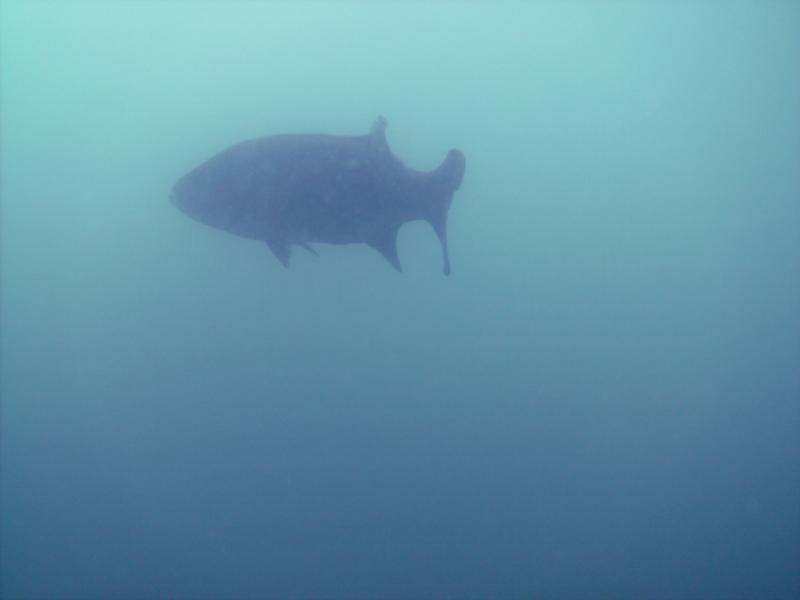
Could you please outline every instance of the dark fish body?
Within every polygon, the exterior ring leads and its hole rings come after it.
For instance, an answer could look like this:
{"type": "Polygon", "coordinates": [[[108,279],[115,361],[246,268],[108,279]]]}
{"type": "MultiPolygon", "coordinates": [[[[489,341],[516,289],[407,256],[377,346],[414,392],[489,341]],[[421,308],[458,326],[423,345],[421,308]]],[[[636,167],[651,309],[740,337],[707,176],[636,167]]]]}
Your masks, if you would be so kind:
{"type": "Polygon", "coordinates": [[[263,240],[283,265],[288,267],[292,245],[300,245],[309,249],[312,243],[365,243],[380,251],[397,270],[401,270],[396,248],[397,232],[403,223],[420,219],[430,222],[441,241],[445,274],[450,271],[447,243],[447,215],[453,194],[460,185],[466,165],[461,151],[451,150],[440,167],[432,172],[420,172],[408,168],[391,153],[385,138],[385,119],[378,118],[368,135],[352,137],[325,135],[277,135],[244,142],[225,150],[184,176],[173,188],[171,200],[184,212],[198,221],[243,237],[263,240]]]}

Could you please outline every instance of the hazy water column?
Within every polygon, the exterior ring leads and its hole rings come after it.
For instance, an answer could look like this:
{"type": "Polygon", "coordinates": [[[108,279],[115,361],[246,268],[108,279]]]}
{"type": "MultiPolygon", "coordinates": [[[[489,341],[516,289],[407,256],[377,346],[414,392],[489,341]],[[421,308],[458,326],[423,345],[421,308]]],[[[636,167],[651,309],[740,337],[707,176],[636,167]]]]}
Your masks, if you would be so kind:
{"type": "Polygon", "coordinates": [[[800,484],[796,467],[800,445],[800,206],[800,9],[795,2],[661,3],[89,3],[4,2],[0,8],[0,468],[0,594],[4,597],[511,597],[788,598],[800,596],[800,484]],[[442,278],[435,238],[423,223],[400,230],[401,277],[366,247],[321,247],[319,258],[300,252],[284,271],[261,245],[204,229],[170,207],[166,194],[179,175],[220,149],[243,139],[282,132],[363,133],[378,113],[387,115],[389,144],[412,168],[431,169],[452,146],[464,150],[468,171],[450,213],[453,277],[442,278]]]}

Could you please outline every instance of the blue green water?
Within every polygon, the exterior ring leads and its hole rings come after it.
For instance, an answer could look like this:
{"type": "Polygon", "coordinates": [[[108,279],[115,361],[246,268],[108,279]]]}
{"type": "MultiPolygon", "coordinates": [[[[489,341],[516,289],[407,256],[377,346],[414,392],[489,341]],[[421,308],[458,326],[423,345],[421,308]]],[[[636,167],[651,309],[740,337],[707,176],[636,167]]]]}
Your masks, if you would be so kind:
{"type": "Polygon", "coordinates": [[[800,4],[796,2],[39,2],[5,1],[0,8],[0,307],[0,468],[0,595],[5,598],[798,598],[800,593],[800,4]],[[412,168],[431,170],[455,146],[466,154],[466,175],[450,211],[451,278],[442,277],[439,244],[427,223],[406,224],[399,234],[402,275],[366,246],[319,246],[319,257],[298,250],[286,271],[262,244],[214,231],[186,218],[167,201],[174,180],[211,155],[243,139],[279,133],[364,134],[378,114],[386,115],[390,148],[412,168]]]}

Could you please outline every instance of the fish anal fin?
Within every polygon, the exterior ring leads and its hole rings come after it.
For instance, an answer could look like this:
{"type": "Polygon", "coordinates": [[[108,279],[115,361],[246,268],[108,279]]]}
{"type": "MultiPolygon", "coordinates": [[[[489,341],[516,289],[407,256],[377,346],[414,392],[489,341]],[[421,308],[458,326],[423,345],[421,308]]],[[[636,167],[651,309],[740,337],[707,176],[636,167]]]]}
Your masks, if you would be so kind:
{"type": "Polygon", "coordinates": [[[397,236],[398,228],[388,228],[383,230],[378,234],[367,240],[367,244],[379,251],[398,272],[402,272],[402,268],[397,253],[397,236]]]}

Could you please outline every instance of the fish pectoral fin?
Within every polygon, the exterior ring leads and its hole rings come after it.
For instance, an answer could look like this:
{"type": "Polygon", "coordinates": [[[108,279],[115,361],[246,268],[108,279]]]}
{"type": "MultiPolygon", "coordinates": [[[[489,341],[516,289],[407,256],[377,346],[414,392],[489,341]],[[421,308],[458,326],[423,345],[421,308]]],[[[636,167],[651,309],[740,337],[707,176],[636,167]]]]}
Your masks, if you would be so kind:
{"type": "Polygon", "coordinates": [[[272,238],[264,240],[273,254],[284,267],[288,268],[290,263],[291,247],[284,238],[272,238]]]}
{"type": "Polygon", "coordinates": [[[398,228],[391,228],[382,231],[377,235],[365,242],[380,252],[398,272],[402,272],[402,268],[397,253],[397,244],[396,246],[398,228]]]}
{"type": "Polygon", "coordinates": [[[309,252],[315,256],[319,256],[318,252],[310,245],[308,243],[304,242],[298,242],[298,245],[305,249],[309,252]]]}

